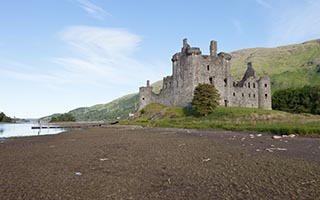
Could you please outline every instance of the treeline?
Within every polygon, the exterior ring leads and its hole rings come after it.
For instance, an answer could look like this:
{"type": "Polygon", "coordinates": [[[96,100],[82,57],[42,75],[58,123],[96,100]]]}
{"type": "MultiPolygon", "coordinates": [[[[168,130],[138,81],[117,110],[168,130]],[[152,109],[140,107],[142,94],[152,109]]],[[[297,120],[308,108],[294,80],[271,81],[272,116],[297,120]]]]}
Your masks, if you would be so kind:
{"type": "Polygon", "coordinates": [[[48,122],[50,123],[59,122],[74,122],[76,121],[75,117],[71,114],[67,113],[63,114],[50,118],[52,119],[48,122]]]}
{"type": "Polygon", "coordinates": [[[2,112],[0,114],[0,122],[13,122],[12,118],[11,118],[7,116],[2,112]]]}
{"type": "Polygon", "coordinates": [[[293,113],[303,113],[320,114],[320,86],[306,86],[302,88],[290,88],[282,90],[279,90],[274,93],[272,97],[272,108],[278,110],[280,110],[293,113]]]}

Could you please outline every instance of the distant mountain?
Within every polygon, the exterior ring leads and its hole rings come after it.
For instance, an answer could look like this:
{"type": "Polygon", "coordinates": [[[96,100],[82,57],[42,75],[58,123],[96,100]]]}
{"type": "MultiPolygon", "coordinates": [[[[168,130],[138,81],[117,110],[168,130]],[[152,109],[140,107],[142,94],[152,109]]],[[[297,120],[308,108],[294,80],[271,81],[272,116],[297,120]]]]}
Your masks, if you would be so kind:
{"type": "MultiPolygon", "coordinates": [[[[231,72],[234,77],[239,80],[241,79],[247,67],[247,62],[252,62],[253,66],[256,71],[257,76],[268,76],[271,78],[272,86],[272,92],[290,87],[302,87],[306,85],[320,85],[320,39],[305,42],[301,44],[297,44],[272,48],[253,48],[240,50],[231,52],[232,57],[231,72]]],[[[115,120],[118,116],[122,119],[127,118],[129,113],[135,111],[138,105],[139,99],[138,94],[131,94],[117,99],[107,104],[101,104],[89,107],[78,108],[69,112],[75,116],[78,121],[115,120]]],[[[155,92],[159,92],[162,87],[162,79],[152,84],[155,92]]],[[[50,115],[47,119],[51,117],[50,115]]]]}

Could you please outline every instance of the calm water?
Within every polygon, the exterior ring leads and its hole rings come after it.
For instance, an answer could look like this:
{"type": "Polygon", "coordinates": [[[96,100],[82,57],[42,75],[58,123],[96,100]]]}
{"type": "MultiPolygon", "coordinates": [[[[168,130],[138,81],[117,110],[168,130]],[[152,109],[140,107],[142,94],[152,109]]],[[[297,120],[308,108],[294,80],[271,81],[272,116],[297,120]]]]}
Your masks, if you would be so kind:
{"type": "Polygon", "coordinates": [[[44,135],[51,134],[55,134],[60,133],[64,131],[64,129],[40,129],[42,130],[36,129],[31,129],[32,126],[35,126],[39,124],[0,124],[0,138],[14,137],[27,136],[44,135]]]}

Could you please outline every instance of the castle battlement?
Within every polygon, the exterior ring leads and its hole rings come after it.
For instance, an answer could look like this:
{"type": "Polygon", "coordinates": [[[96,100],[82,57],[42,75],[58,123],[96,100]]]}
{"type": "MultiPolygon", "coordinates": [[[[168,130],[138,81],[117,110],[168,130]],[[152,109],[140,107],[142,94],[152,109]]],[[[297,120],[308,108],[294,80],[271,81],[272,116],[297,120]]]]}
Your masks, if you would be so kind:
{"type": "Polygon", "coordinates": [[[192,100],[195,87],[199,84],[202,83],[214,84],[219,93],[221,98],[220,105],[230,107],[246,107],[267,109],[271,109],[271,90],[270,79],[267,77],[260,78],[255,76],[255,71],[251,62],[248,63],[247,69],[241,81],[236,82],[230,72],[230,62],[232,58],[230,54],[223,52],[217,53],[217,41],[212,40],[209,47],[210,55],[203,55],[199,47],[191,47],[188,43],[187,39],[184,39],[181,51],[172,56],[172,75],[163,78],[163,86],[159,94],[152,93],[152,88],[148,81],[146,87],[140,87],[140,105],[139,109],[141,109],[147,105],[153,103],[158,103],[167,106],[190,106],[192,100]]]}

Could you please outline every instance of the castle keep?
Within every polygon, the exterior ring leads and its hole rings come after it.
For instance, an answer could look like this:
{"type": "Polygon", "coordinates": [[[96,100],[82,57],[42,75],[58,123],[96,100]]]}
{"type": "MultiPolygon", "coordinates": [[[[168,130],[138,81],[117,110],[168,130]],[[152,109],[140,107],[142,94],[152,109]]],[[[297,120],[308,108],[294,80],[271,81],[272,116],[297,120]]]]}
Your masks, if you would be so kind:
{"type": "Polygon", "coordinates": [[[147,105],[153,103],[158,103],[167,106],[190,106],[191,104],[195,87],[200,83],[214,84],[220,95],[220,105],[228,107],[245,107],[254,108],[271,109],[271,90],[270,79],[267,77],[256,77],[251,61],[248,64],[247,69],[243,77],[239,82],[235,82],[234,78],[231,76],[230,67],[231,55],[227,53],[221,52],[217,54],[217,41],[210,41],[210,55],[202,55],[200,48],[192,47],[188,44],[187,39],[184,39],[181,51],[173,55],[172,60],[172,76],[163,77],[163,86],[159,94],[154,93],[148,80],[146,87],[140,87],[140,104],[139,109],[143,108],[147,105]]]}

